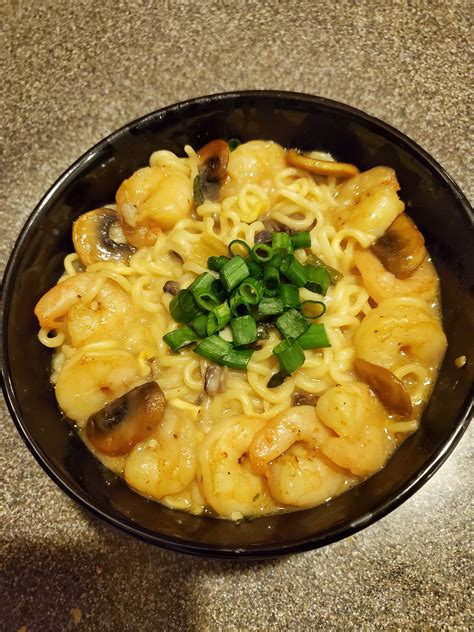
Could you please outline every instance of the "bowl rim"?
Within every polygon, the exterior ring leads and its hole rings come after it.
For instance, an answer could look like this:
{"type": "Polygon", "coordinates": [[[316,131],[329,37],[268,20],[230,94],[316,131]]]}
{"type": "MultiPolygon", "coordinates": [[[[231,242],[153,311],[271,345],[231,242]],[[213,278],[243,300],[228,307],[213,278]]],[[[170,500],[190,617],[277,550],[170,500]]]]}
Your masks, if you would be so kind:
{"type": "Polygon", "coordinates": [[[102,139],[86,151],[63,172],[41,198],[26,220],[15,242],[3,275],[1,362],[2,389],[9,412],[22,439],[41,467],[56,484],[72,499],[95,516],[127,533],[135,536],[142,540],[169,550],[200,556],[244,560],[269,558],[307,551],[327,545],[360,531],[388,514],[411,496],[432,477],[453,450],[466,430],[473,415],[474,401],[472,389],[463,405],[462,411],[449,438],[411,478],[372,512],[366,513],[351,523],[334,528],[330,528],[302,540],[281,545],[253,545],[241,547],[227,547],[197,543],[192,540],[160,534],[150,529],[125,522],[107,513],[94,501],[70,487],[56,471],[47,454],[36,444],[20,414],[20,405],[13,388],[8,348],[8,329],[11,300],[16,273],[31,227],[46,208],[51,198],[74,179],[78,173],[107,145],[130,129],[150,120],[163,118],[168,114],[191,106],[242,98],[266,98],[278,100],[303,101],[320,109],[342,112],[351,115],[368,126],[391,137],[397,144],[410,152],[443,182],[454,196],[459,206],[472,222],[473,212],[468,200],[454,180],[434,158],[407,135],[381,120],[345,103],[305,93],[275,90],[244,90],[209,94],[178,102],[153,111],[125,124],[102,139]]]}

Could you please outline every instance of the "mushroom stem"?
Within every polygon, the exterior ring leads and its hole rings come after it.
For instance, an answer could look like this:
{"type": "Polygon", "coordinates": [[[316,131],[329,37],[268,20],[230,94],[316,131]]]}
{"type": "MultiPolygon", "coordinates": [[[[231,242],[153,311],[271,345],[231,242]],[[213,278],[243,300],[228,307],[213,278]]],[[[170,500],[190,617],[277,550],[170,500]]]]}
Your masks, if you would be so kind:
{"type": "Polygon", "coordinates": [[[341,178],[349,178],[358,174],[359,170],[356,166],[348,163],[336,162],[317,159],[306,156],[293,149],[286,151],[286,159],[289,165],[308,171],[313,174],[338,177],[341,178]]]}
{"type": "Polygon", "coordinates": [[[423,236],[409,217],[404,212],[395,219],[386,231],[384,235],[377,240],[372,247],[373,252],[388,271],[398,278],[403,279],[407,278],[420,267],[427,255],[423,236]]]}
{"type": "Polygon", "coordinates": [[[385,406],[389,409],[405,417],[411,416],[412,412],[412,405],[410,397],[404,384],[389,370],[360,358],[354,359],[354,368],[358,375],[374,392],[385,406]]]}

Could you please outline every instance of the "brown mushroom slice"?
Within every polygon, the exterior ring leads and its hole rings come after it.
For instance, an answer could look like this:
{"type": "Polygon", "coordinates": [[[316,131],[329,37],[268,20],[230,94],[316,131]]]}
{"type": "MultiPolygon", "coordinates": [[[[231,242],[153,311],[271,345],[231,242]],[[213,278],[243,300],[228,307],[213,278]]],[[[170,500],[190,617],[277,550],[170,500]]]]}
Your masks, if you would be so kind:
{"type": "Polygon", "coordinates": [[[383,236],[378,239],[371,248],[373,252],[378,258],[386,269],[396,277],[402,279],[406,279],[421,266],[427,255],[426,249],[424,245],[424,238],[411,219],[405,213],[401,213],[389,227],[383,236]]]}
{"type": "Polygon", "coordinates": [[[103,454],[111,456],[123,456],[130,452],[134,445],[143,440],[150,435],[161,421],[165,411],[166,403],[163,392],[156,382],[150,381],[135,388],[109,403],[102,409],[91,416],[87,422],[86,433],[88,439],[96,450],[103,454]]]}
{"type": "Polygon", "coordinates": [[[117,213],[113,209],[99,208],[82,214],[74,223],[72,232],[74,247],[82,263],[87,265],[101,261],[113,260],[127,262],[135,250],[126,240],[122,231],[117,213]]]}
{"type": "Polygon", "coordinates": [[[227,141],[217,139],[208,143],[199,150],[198,154],[201,176],[208,182],[218,182],[224,178],[227,172],[227,166],[229,159],[229,149],[227,141]]]}
{"type": "Polygon", "coordinates": [[[404,385],[390,370],[357,357],[354,361],[354,367],[358,375],[375,393],[383,404],[390,410],[404,417],[409,417],[412,413],[412,405],[410,397],[404,385]]]}
{"type": "Polygon", "coordinates": [[[349,178],[359,174],[359,169],[354,165],[347,163],[336,162],[323,160],[312,158],[301,153],[294,149],[291,149],[286,152],[286,159],[289,164],[295,167],[307,170],[311,173],[319,175],[332,176],[342,178],[349,178]]]}

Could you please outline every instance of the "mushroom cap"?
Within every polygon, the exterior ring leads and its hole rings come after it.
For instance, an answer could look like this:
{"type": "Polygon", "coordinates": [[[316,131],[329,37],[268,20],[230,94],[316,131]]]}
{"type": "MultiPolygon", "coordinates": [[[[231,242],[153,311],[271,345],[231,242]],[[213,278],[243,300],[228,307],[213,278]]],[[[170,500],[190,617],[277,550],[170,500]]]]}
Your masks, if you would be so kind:
{"type": "Polygon", "coordinates": [[[297,168],[303,169],[317,175],[332,176],[342,178],[349,178],[358,174],[360,170],[353,164],[318,159],[307,156],[294,149],[289,149],[286,154],[287,163],[297,168]]]}
{"type": "Polygon", "coordinates": [[[166,406],[166,401],[163,393],[157,382],[151,381],[134,388],[120,397],[108,403],[99,411],[91,415],[87,423],[86,430],[87,437],[97,451],[110,456],[123,456],[130,452],[134,445],[143,440],[151,434],[162,420],[166,406]]]}
{"type": "Polygon", "coordinates": [[[409,417],[412,413],[412,403],[408,392],[405,386],[392,372],[385,368],[367,361],[361,358],[354,359],[354,368],[360,378],[372,389],[379,399],[388,409],[405,417],[409,417]]]}
{"type": "Polygon", "coordinates": [[[424,245],[424,238],[411,219],[404,212],[394,220],[387,230],[384,235],[377,240],[372,247],[373,252],[388,271],[398,278],[403,279],[407,278],[420,267],[428,254],[424,245]]]}
{"type": "Polygon", "coordinates": [[[99,261],[113,260],[126,262],[135,251],[132,245],[126,241],[121,230],[118,214],[113,209],[105,208],[99,208],[82,214],[74,223],[72,234],[74,247],[82,263],[86,266],[99,261]]]}

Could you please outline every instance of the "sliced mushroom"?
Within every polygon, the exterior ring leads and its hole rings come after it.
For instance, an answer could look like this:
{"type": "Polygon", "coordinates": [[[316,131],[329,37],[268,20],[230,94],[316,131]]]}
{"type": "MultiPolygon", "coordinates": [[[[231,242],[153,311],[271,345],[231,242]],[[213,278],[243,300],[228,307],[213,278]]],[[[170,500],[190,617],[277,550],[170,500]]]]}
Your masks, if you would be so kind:
{"type": "Polygon", "coordinates": [[[205,374],[205,389],[206,393],[212,397],[222,390],[223,386],[224,378],[224,367],[219,366],[215,365],[211,365],[206,368],[205,374]]]}
{"type": "Polygon", "coordinates": [[[316,406],[319,398],[317,395],[308,393],[301,392],[297,392],[292,395],[292,406],[316,406]]]}
{"type": "Polygon", "coordinates": [[[72,234],[75,249],[82,263],[88,265],[100,261],[114,260],[127,262],[136,249],[128,243],[121,228],[118,215],[114,210],[106,208],[98,208],[82,215],[74,222],[72,234]]]}
{"type": "Polygon", "coordinates": [[[229,158],[229,151],[228,142],[218,139],[210,142],[200,149],[198,153],[201,176],[208,182],[219,182],[225,177],[229,158]]]}
{"type": "Polygon", "coordinates": [[[372,251],[380,260],[386,269],[398,278],[403,279],[408,278],[414,271],[418,269],[425,259],[427,255],[423,236],[409,217],[405,213],[401,213],[393,222],[389,227],[383,236],[378,239],[372,247],[372,251]]]}
{"type": "Polygon", "coordinates": [[[323,160],[312,158],[301,153],[294,149],[291,149],[286,152],[286,159],[289,164],[295,167],[307,170],[311,173],[319,175],[333,176],[341,178],[349,178],[359,174],[359,169],[354,165],[347,163],[336,162],[323,160]]]}
{"type": "Polygon", "coordinates": [[[87,422],[86,431],[87,437],[95,449],[104,454],[111,456],[121,456],[127,454],[135,444],[149,436],[161,421],[166,407],[166,402],[163,392],[156,382],[151,381],[136,387],[122,396],[110,402],[101,410],[91,416],[87,422]]]}
{"type": "Polygon", "coordinates": [[[170,280],[165,283],[163,287],[163,291],[172,295],[175,296],[179,293],[180,289],[180,285],[175,281],[170,280]]]}
{"type": "Polygon", "coordinates": [[[383,404],[389,409],[405,417],[411,416],[412,412],[412,405],[410,397],[404,385],[390,370],[357,357],[354,361],[354,367],[358,375],[375,393],[383,404]]]}

